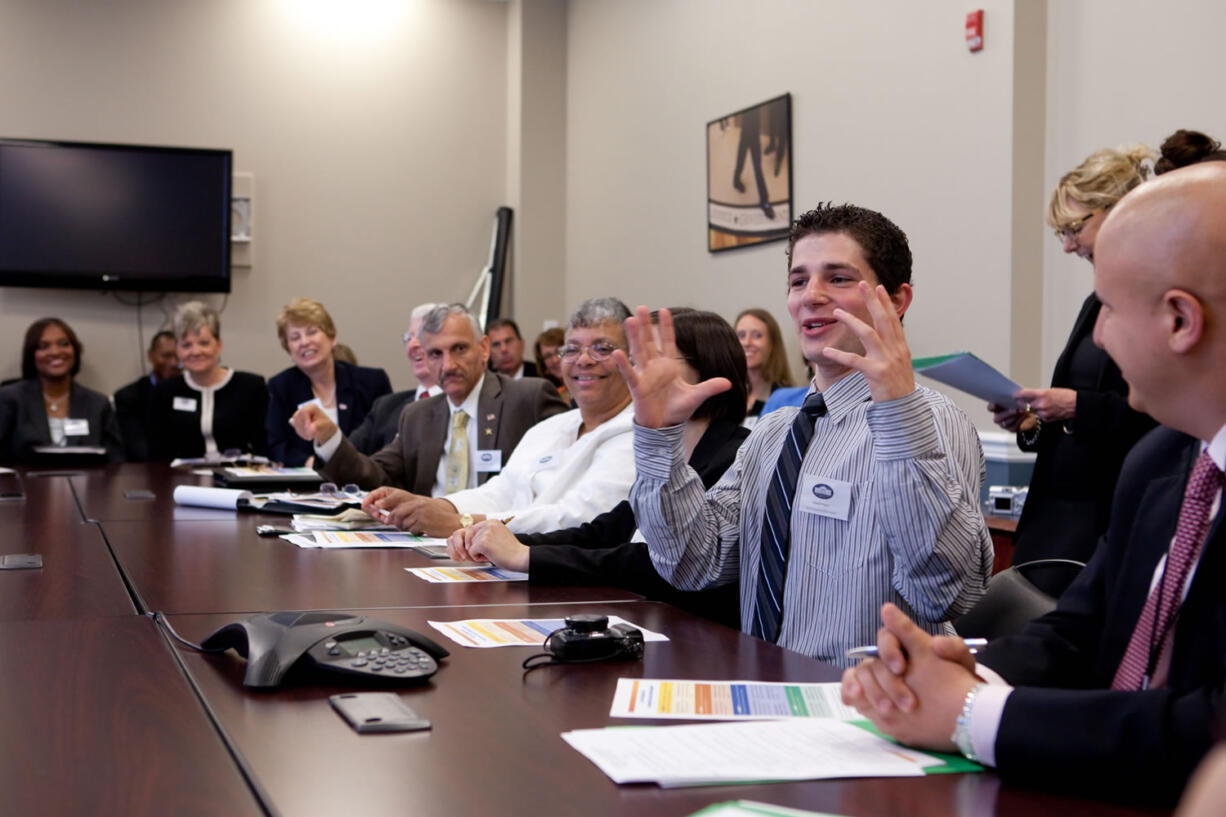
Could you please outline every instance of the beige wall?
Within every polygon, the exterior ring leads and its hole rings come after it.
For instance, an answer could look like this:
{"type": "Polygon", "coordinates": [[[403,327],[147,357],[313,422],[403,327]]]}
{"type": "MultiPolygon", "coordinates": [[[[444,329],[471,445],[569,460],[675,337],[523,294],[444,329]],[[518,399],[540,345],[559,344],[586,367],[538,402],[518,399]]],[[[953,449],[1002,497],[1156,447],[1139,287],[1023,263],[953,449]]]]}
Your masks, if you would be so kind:
{"type": "MultiPolygon", "coordinates": [[[[853,201],[882,209],[909,233],[916,260],[916,299],[906,325],[916,355],[969,348],[1024,381],[1047,379],[1091,280],[1088,264],[1062,255],[1042,224],[1044,200],[1060,175],[1097,147],[1141,140],[1154,144],[1179,125],[1226,135],[1226,113],[1215,100],[1226,60],[1214,37],[1226,24],[1226,7],[1213,0],[1182,0],[1175,14],[1153,0],[985,1],[987,49],[972,56],[963,45],[964,6],[948,0],[820,0],[422,0],[333,4],[327,0],[0,0],[0,136],[233,147],[236,169],[256,174],[255,266],[238,269],[223,319],[228,363],[268,375],[287,365],[271,327],[277,308],[294,294],[320,297],[363,362],[386,367],[399,388],[412,382],[397,339],[413,303],[465,297],[486,258],[493,211],[504,202],[517,208],[511,299],[527,335],[591,295],[614,293],[632,303],[693,304],[732,316],[745,305],[764,305],[785,322],[783,243],[711,255],[705,250],[705,122],[788,90],[793,96],[794,200],[801,209],[822,200],[853,201]]],[[[17,374],[20,332],[36,316],[57,313],[77,327],[89,347],[82,382],[109,391],[140,372],[135,309],[96,292],[0,288],[0,377],[17,374]]],[[[158,327],[177,295],[143,309],[146,335],[158,327]]],[[[990,423],[976,401],[962,400],[980,427],[990,423]]]]}
{"type": "MultiPolygon", "coordinates": [[[[1182,0],[1178,3],[1160,3],[1153,0],[1082,0],[1050,4],[1048,32],[1046,191],[1053,190],[1060,177],[1096,149],[1143,142],[1155,148],[1178,127],[1202,130],[1220,140],[1226,139],[1226,108],[1222,104],[1222,77],[1226,75],[1226,53],[1219,43],[1226,26],[1226,5],[1216,0],[1182,0]]],[[[1044,371],[1048,377],[1086,295],[1092,290],[1092,268],[1080,258],[1064,255],[1049,231],[1044,248],[1044,371]]]]}
{"type": "MultiPolygon", "coordinates": [[[[1011,364],[1010,312],[1013,104],[1013,3],[1000,0],[985,3],[989,47],[979,54],[967,53],[963,30],[966,5],[945,0],[937,2],[750,2],[573,0],[569,16],[567,301],[609,292],[654,305],[686,304],[718,311],[731,319],[744,306],[766,306],[786,328],[784,243],[779,242],[712,255],[707,252],[705,228],[705,122],[787,91],[793,98],[794,203],[802,211],[821,201],[849,201],[882,210],[908,233],[915,258],[915,301],[905,321],[913,352],[919,356],[969,348],[1004,369],[1011,364]]],[[[787,331],[793,361],[799,358],[793,332],[787,331]]],[[[988,418],[976,401],[966,402],[971,409],[988,418]]]]}
{"type": "MultiPolygon", "coordinates": [[[[0,0],[0,136],[234,148],[236,170],[254,172],[256,189],[254,266],[234,269],[234,285],[223,315],[224,361],[269,376],[289,363],[274,335],[273,320],[281,305],[296,294],[318,298],[330,308],[343,340],[355,349],[362,363],[386,367],[398,388],[413,382],[399,340],[412,305],[423,300],[458,300],[466,295],[485,261],[493,212],[504,201],[506,149],[506,4],[477,0],[333,3],[322,0],[0,0]]],[[[18,374],[20,336],[31,319],[57,313],[72,324],[87,345],[82,383],[109,391],[138,375],[143,352],[138,346],[135,309],[96,292],[0,288],[0,377],[18,374]]],[[[168,304],[191,296],[176,295],[143,310],[146,335],[158,327],[168,304]]]]}

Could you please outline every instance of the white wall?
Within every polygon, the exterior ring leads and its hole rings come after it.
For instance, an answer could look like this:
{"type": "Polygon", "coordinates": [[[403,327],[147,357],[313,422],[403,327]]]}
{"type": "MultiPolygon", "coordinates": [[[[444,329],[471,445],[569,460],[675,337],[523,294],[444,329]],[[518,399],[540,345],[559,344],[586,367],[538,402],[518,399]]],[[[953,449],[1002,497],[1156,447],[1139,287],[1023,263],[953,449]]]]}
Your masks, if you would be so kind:
{"type": "MultiPolygon", "coordinates": [[[[1046,189],[1051,192],[1061,176],[1097,149],[1141,142],[1157,148],[1164,138],[1180,127],[1201,130],[1220,140],[1226,139],[1226,108],[1222,104],[1222,78],[1226,73],[1226,53],[1221,46],[1222,32],[1226,30],[1226,5],[1216,0],[1182,0],[1178,3],[1159,3],[1152,0],[1079,0],[1075,2],[1054,2],[1049,5],[1048,38],[1046,189]]],[[[1048,232],[1044,258],[1044,372],[1049,376],[1086,295],[1092,290],[1092,267],[1075,256],[1064,256],[1057,241],[1048,232]]]]}
{"type": "MultiPolygon", "coordinates": [[[[297,294],[318,298],[331,310],[343,341],[354,347],[362,363],[386,367],[398,388],[413,382],[399,338],[414,303],[458,299],[466,296],[486,258],[492,213],[504,201],[506,149],[506,5],[485,0],[200,0],[189,2],[158,0],[0,0],[0,136],[234,148],[236,170],[254,172],[256,188],[254,267],[234,269],[234,286],[223,315],[224,360],[237,367],[271,375],[289,364],[276,339],[273,320],[281,305],[297,294]]],[[[0,293],[0,377],[18,374],[20,337],[31,319],[54,313],[72,324],[87,346],[81,382],[108,392],[139,375],[143,352],[137,341],[136,310],[100,293],[1,288],[0,293]]],[[[162,321],[165,305],[144,308],[145,339],[162,321]]]]}
{"type": "MultiPolygon", "coordinates": [[[[705,249],[705,122],[787,91],[793,97],[793,199],[798,213],[822,200],[848,201],[880,209],[908,233],[915,259],[915,301],[905,323],[914,355],[970,349],[1005,369],[1010,362],[1010,330],[1013,5],[1005,0],[986,2],[987,49],[970,55],[964,43],[965,5],[948,0],[860,2],[655,0],[572,0],[569,13],[567,118],[568,144],[567,302],[607,292],[654,305],[689,304],[733,317],[741,308],[756,304],[770,309],[785,328],[794,361],[799,356],[784,304],[785,259],[782,241],[713,255],[705,249]]],[[[985,427],[991,422],[978,400],[963,403],[985,427]]]]}

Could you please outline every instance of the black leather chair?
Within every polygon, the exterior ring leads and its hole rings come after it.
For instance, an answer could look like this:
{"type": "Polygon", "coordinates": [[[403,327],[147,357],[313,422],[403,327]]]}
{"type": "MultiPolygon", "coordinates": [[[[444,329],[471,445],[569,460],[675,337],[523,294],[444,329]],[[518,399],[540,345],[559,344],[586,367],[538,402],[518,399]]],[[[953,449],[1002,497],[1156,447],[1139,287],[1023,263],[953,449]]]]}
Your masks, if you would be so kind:
{"type": "Polygon", "coordinates": [[[1056,598],[1040,590],[1025,575],[1038,570],[1050,571],[1055,570],[1071,573],[1065,587],[1085,565],[1081,562],[1065,559],[1043,559],[1016,565],[999,573],[992,578],[984,596],[976,606],[953,622],[955,630],[962,637],[982,637],[990,639],[1019,633],[1032,620],[1054,609],[1056,605],[1056,598]]]}

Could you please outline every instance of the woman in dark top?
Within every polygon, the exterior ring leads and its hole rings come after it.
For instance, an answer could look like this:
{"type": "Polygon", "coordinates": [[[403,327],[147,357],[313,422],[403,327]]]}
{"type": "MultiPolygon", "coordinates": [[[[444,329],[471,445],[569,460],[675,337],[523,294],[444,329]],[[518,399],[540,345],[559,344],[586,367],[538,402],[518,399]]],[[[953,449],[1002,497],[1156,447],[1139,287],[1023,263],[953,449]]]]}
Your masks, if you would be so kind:
{"type": "Polygon", "coordinates": [[[735,323],[735,333],[746,358],[748,385],[745,425],[751,429],[761,414],[767,400],[777,388],[793,386],[793,381],[786,357],[786,351],[778,324],[769,312],[760,308],[748,308],[739,314],[735,323]]]}
{"type": "MultiPolygon", "coordinates": [[[[1024,450],[1037,452],[1034,472],[1015,538],[1014,564],[1047,558],[1064,558],[1087,562],[1107,527],[1115,485],[1124,459],[1136,441],[1155,425],[1151,418],[1128,407],[1128,387],[1115,363],[1093,341],[1092,334],[1101,304],[1092,293],[1085,300],[1068,341],[1055,366],[1050,389],[1022,389],[1014,395],[1023,408],[989,405],[999,425],[1018,434],[1018,445],[1024,450]]],[[[1147,147],[1139,146],[1130,149],[1098,151],[1060,180],[1049,205],[1048,220],[1067,253],[1075,253],[1092,263],[1095,239],[1110,207],[1149,175],[1143,162],[1152,155],[1147,147]]],[[[1049,576],[1036,572],[1031,578],[1045,590],[1058,595],[1067,583],[1067,575],[1049,576]]]]}
{"type": "Polygon", "coordinates": [[[96,447],[105,449],[105,458],[112,462],[123,461],[123,447],[118,424],[108,397],[74,382],[81,366],[82,346],[72,329],[61,319],[50,317],[35,321],[26,331],[22,352],[22,380],[0,388],[0,463],[27,464],[45,461],[55,454],[38,454],[34,448],[96,447]]]}
{"type": "Polygon", "coordinates": [[[224,367],[220,363],[222,347],[219,316],[213,308],[199,301],[190,301],[178,308],[172,324],[183,374],[160,382],[155,387],[150,408],[150,457],[155,461],[208,456],[217,457],[228,451],[259,454],[266,454],[264,423],[268,400],[267,388],[261,376],[224,367]]]}
{"type": "Polygon", "coordinates": [[[384,369],[358,366],[337,360],[335,355],[337,331],[329,313],[318,301],[297,297],[283,308],[276,321],[277,332],[282,346],[295,364],[271,378],[268,384],[270,396],[266,418],[266,431],[270,458],[289,466],[302,466],[313,453],[312,443],[299,437],[290,426],[289,419],[302,404],[316,402],[346,436],[360,426],[377,398],[391,392],[390,380],[384,369]]]}
{"type": "MultiPolygon", "coordinates": [[[[645,542],[631,541],[637,526],[629,501],[623,501],[610,511],[578,527],[541,534],[512,535],[500,521],[488,521],[454,533],[448,547],[458,559],[487,558],[509,569],[527,570],[531,582],[544,584],[617,585],[739,628],[739,590],[736,584],[695,592],[676,590],[655,572],[645,542]]],[[[714,377],[727,377],[734,387],[703,402],[687,422],[683,439],[690,453],[688,461],[709,488],[735,460],[736,452],[750,431],[741,426],[747,394],[745,356],[730,325],[714,313],[681,308],[673,312],[677,347],[686,364],[688,378],[695,383],[714,377]]]]}

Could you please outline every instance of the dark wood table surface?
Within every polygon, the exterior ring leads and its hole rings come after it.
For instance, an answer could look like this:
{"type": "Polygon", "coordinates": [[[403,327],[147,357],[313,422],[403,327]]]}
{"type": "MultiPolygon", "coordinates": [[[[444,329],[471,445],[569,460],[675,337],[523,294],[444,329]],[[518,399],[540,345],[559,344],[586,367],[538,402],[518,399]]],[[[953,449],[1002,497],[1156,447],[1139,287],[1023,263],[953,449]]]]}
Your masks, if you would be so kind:
{"type": "MultiPolygon", "coordinates": [[[[815,681],[837,680],[838,670],[659,603],[639,602],[623,604],[376,610],[370,614],[442,638],[425,622],[429,619],[556,617],[578,610],[614,614],[669,636],[669,643],[647,643],[644,661],[540,668],[525,674],[519,664],[534,648],[466,649],[443,639],[452,655],[428,684],[396,690],[408,704],[434,724],[429,732],[358,736],[328,705],[327,696],[353,688],[308,681],[274,691],[248,692],[241,685],[245,662],[233,653],[206,657],[181,649],[184,660],[222,726],[254,772],[278,812],[297,817],[343,813],[437,815],[621,815],[678,817],[723,800],[750,799],[838,814],[871,817],[918,815],[1029,815],[1043,813],[1104,817],[1155,813],[1002,787],[995,774],[935,775],[923,778],[823,781],[665,790],[648,784],[618,786],[559,737],[564,730],[666,721],[628,721],[607,716],[618,677],[815,681]]],[[[196,641],[228,621],[223,615],[171,616],[180,633],[196,641]]]]}
{"type": "Polygon", "coordinates": [[[238,817],[263,813],[160,634],[148,619],[132,615],[72,621],[0,622],[0,654],[5,656],[0,688],[0,814],[51,817],[89,815],[231,815],[238,817]]]}
{"type": "Polygon", "coordinates": [[[28,473],[22,477],[25,498],[0,501],[0,554],[36,553],[43,558],[43,568],[0,571],[0,621],[101,616],[131,616],[136,611],[98,526],[84,522],[67,476],[41,477],[28,473]]]}
{"type": "MultiPolygon", "coordinates": [[[[225,519],[234,516],[235,512],[188,506],[174,505],[173,490],[179,484],[214,486],[213,477],[194,474],[190,469],[171,469],[167,463],[124,463],[81,469],[78,475],[70,479],[86,519],[102,522],[129,520],[157,520],[170,521],[225,519]],[[134,492],[148,491],[154,495],[152,499],[138,498],[134,492]]],[[[269,517],[265,520],[288,522],[288,517],[269,517]]]]}
{"type": "Polygon", "coordinates": [[[495,582],[464,584],[433,584],[406,572],[405,567],[430,567],[454,563],[430,559],[410,549],[303,549],[277,537],[259,537],[255,532],[256,523],[269,517],[230,513],[224,521],[125,521],[105,522],[102,526],[124,571],[147,609],[178,613],[370,608],[423,606],[639,600],[642,596],[615,588],[534,586],[527,582],[495,582]]]}

